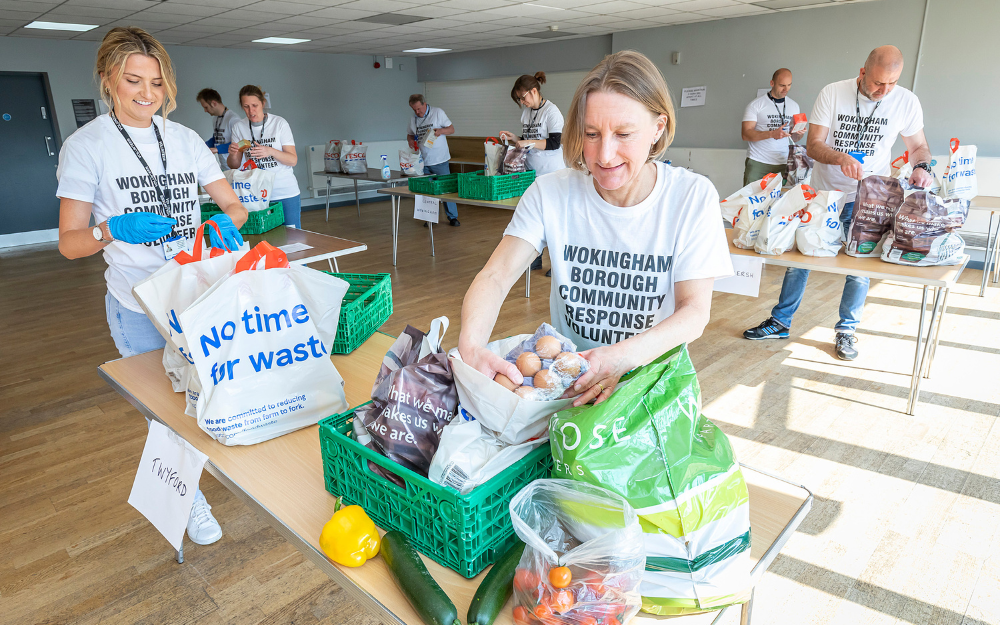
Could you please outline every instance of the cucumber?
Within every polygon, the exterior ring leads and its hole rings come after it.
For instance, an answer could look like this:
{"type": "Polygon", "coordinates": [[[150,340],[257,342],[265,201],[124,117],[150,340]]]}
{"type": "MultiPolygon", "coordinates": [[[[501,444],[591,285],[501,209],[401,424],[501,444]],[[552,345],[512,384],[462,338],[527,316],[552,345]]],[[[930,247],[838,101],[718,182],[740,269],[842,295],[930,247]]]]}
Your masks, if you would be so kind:
{"type": "Polygon", "coordinates": [[[500,612],[511,596],[513,591],[513,581],[518,563],[525,548],[525,544],[517,539],[515,544],[495,562],[479,586],[472,600],[467,617],[468,625],[492,625],[500,612]]]}
{"type": "Polygon", "coordinates": [[[423,563],[419,555],[401,532],[393,530],[386,533],[382,538],[380,553],[396,583],[418,615],[428,625],[461,625],[454,604],[436,582],[423,563]]]}

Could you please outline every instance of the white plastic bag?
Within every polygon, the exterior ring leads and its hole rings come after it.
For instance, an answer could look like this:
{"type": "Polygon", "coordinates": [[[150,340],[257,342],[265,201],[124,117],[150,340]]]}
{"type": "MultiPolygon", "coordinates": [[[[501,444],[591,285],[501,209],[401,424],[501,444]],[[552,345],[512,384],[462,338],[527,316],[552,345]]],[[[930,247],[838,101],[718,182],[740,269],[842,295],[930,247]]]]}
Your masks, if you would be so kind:
{"type": "Polygon", "coordinates": [[[239,170],[233,169],[224,172],[227,180],[235,192],[239,200],[248,211],[255,211],[266,210],[269,206],[271,192],[274,185],[275,171],[258,168],[253,160],[248,159],[239,170]]]}
{"type": "Polygon", "coordinates": [[[832,257],[837,255],[841,249],[843,236],[843,226],[840,217],[844,205],[845,193],[841,191],[819,191],[802,214],[799,226],[795,233],[796,246],[802,255],[818,257],[832,257]]]}
{"type": "Polygon", "coordinates": [[[811,186],[799,184],[789,190],[769,207],[767,216],[763,221],[757,238],[754,244],[754,248],[758,253],[768,255],[779,255],[792,249],[795,243],[795,232],[801,221],[800,214],[816,196],[816,192],[811,186]]]}
{"type": "Polygon", "coordinates": [[[484,144],[485,154],[485,176],[491,176],[499,175],[501,173],[506,146],[494,137],[489,137],[484,144]]]}
{"type": "Polygon", "coordinates": [[[346,139],[341,147],[341,152],[340,161],[342,172],[348,174],[363,174],[367,172],[367,145],[363,145],[362,142],[353,140],[348,144],[346,139]]]}
{"type": "Polygon", "coordinates": [[[192,357],[202,389],[197,405],[198,426],[224,445],[246,445],[265,441],[313,424],[327,416],[344,412],[347,408],[343,380],[330,358],[330,349],[335,339],[341,304],[349,284],[329,274],[296,265],[289,266],[283,252],[263,241],[240,259],[234,270],[214,285],[178,316],[188,338],[192,357]]]}
{"type": "Polygon", "coordinates": [[[976,163],[977,147],[973,145],[960,145],[958,138],[952,138],[950,142],[950,160],[942,182],[941,195],[946,199],[954,199],[973,200],[978,194],[978,188],[976,170],[976,163]]]}
{"type": "Polygon", "coordinates": [[[908,159],[909,152],[907,151],[902,156],[898,157],[891,162],[891,177],[904,182],[908,181],[913,171],[913,167],[909,164],[908,159]]]}
{"type": "MultiPolygon", "coordinates": [[[[780,197],[782,181],[780,174],[772,173],[759,180],[750,183],[720,202],[720,206],[724,220],[735,226],[737,218],[745,207],[752,206],[750,213],[756,213],[761,209],[766,209],[776,199],[780,197]]],[[[752,216],[751,221],[756,218],[752,216]]]]}
{"type": "Polygon", "coordinates": [[[521,609],[542,617],[542,622],[551,615],[560,623],[575,625],[598,622],[627,623],[641,608],[639,588],[646,564],[644,538],[636,511],[621,496],[594,485],[562,479],[539,479],[526,486],[511,500],[510,509],[514,531],[526,545],[515,573],[514,596],[515,616],[521,609]],[[556,588],[550,581],[550,571],[557,567],[566,567],[571,578],[565,588],[556,588]],[[547,615],[537,610],[543,606],[548,611],[547,615]]]}
{"type": "Polygon", "coordinates": [[[420,176],[424,175],[424,162],[422,156],[419,152],[415,152],[408,148],[404,149],[400,149],[398,153],[401,171],[404,176],[420,176]]]}
{"type": "Polygon", "coordinates": [[[342,142],[339,140],[330,140],[326,148],[324,155],[324,162],[325,172],[330,173],[341,173],[342,169],[340,164],[341,146],[342,142]]]}

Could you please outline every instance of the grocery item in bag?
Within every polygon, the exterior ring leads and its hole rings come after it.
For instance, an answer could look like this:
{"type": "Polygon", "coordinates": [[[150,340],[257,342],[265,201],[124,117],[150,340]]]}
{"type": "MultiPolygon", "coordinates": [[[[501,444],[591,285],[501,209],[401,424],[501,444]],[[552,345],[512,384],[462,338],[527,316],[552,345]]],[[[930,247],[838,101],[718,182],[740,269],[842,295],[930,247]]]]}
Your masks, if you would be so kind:
{"type": "Polygon", "coordinates": [[[328,142],[324,155],[324,168],[326,173],[341,173],[342,169],[340,164],[341,148],[342,141],[338,140],[332,140],[328,142]]]}
{"type": "Polygon", "coordinates": [[[490,176],[499,175],[502,171],[504,156],[506,149],[506,145],[502,143],[497,139],[493,137],[489,137],[484,144],[485,153],[484,168],[486,176],[490,176]]]}
{"type": "Polygon", "coordinates": [[[816,197],[816,191],[808,185],[796,185],[768,207],[768,212],[761,225],[759,233],[754,243],[754,248],[759,254],[774,255],[779,255],[792,249],[795,243],[795,232],[801,221],[801,214],[806,208],[809,202],[816,197]]]}
{"type": "Polygon", "coordinates": [[[892,218],[904,200],[904,190],[899,180],[890,177],[873,175],[862,179],[859,183],[850,226],[847,233],[846,254],[857,257],[879,257],[882,252],[882,244],[891,227],[892,218]]]}
{"type": "Polygon", "coordinates": [[[313,424],[330,415],[346,412],[347,405],[341,376],[330,359],[330,349],[335,339],[342,301],[349,284],[329,274],[298,265],[289,265],[282,251],[263,241],[240,259],[232,272],[223,277],[178,316],[186,335],[201,388],[196,410],[199,427],[224,445],[247,445],[262,442],[313,424]]]}
{"type": "Polygon", "coordinates": [[[345,140],[341,148],[340,162],[343,173],[350,174],[363,174],[367,172],[367,146],[362,144],[362,142],[352,140],[349,145],[345,140]]]}
{"type": "Polygon", "coordinates": [[[516,173],[521,173],[527,171],[527,158],[530,147],[521,147],[514,143],[508,143],[504,152],[502,165],[500,173],[504,175],[516,173]]]}
{"type": "Polygon", "coordinates": [[[260,169],[252,159],[248,159],[239,170],[233,169],[224,172],[226,178],[236,194],[239,200],[248,211],[258,211],[268,209],[270,202],[269,198],[274,185],[275,171],[260,169]]]}
{"type": "Polygon", "coordinates": [[[789,148],[787,161],[786,184],[791,185],[801,184],[809,182],[814,164],[814,160],[807,155],[807,150],[806,146],[791,144],[789,148]]]}
{"type": "Polygon", "coordinates": [[[882,260],[890,263],[918,266],[947,265],[959,264],[964,254],[965,244],[961,236],[954,232],[964,225],[968,210],[968,201],[961,199],[946,200],[928,191],[917,191],[907,196],[893,218],[890,234],[885,241],[882,254],[882,260]]]}
{"type": "Polygon", "coordinates": [[[514,574],[513,613],[515,623],[557,623],[567,625],[582,625],[626,623],[638,612],[640,605],[639,587],[645,563],[642,532],[636,512],[622,496],[593,485],[562,479],[539,479],[528,485],[511,500],[510,511],[514,530],[526,546],[514,574]]]}
{"type": "Polygon", "coordinates": [[[842,245],[843,227],[840,217],[844,205],[845,193],[841,191],[818,191],[816,196],[809,204],[801,216],[800,224],[795,233],[796,246],[799,252],[806,256],[823,257],[832,257],[837,255],[842,245]]]}
{"type": "Polygon", "coordinates": [[[504,359],[516,366],[524,378],[522,386],[516,388],[512,387],[513,382],[496,379],[500,384],[513,391],[521,398],[533,401],[551,401],[559,398],[581,375],[589,370],[589,362],[577,353],[575,344],[559,333],[549,323],[543,323],[530,338],[524,341],[505,355],[504,359]]]}
{"type": "Polygon", "coordinates": [[[635,371],[601,404],[566,409],[554,414],[550,424],[550,441],[554,463],[553,477],[566,477],[596,485],[623,496],[639,515],[644,533],[645,569],[641,587],[643,611],[664,615],[678,615],[717,609],[748,600],[751,586],[749,494],[728,436],[701,413],[701,396],[696,374],[684,344],[645,366],[635,371]]]}
{"type": "Polygon", "coordinates": [[[952,138],[950,142],[950,159],[942,185],[941,195],[947,199],[956,199],[973,200],[978,194],[978,187],[976,171],[976,163],[977,147],[973,145],[960,145],[958,138],[952,138]]]}
{"type": "Polygon", "coordinates": [[[399,150],[399,156],[400,168],[403,175],[408,176],[420,176],[424,175],[424,164],[422,156],[419,152],[414,152],[408,148],[399,150]]]}
{"type": "MultiPolygon", "coordinates": [[[[354,428],[359,441],[408,469],[426,476],[433,457],[437,450],[442,430],[454,417],[458,401],[452,371],[446,355],[441,351],[440,342],[448,326],[448,317],[440,317],[432,321],[430,332],[425,333],[408,325],[386,354],[372,390],[372,401],[356,410],[354,428]],[[371,442],[364,439],[365,429],[371,442]]],[[[399,478],[370,463],[369,468],[399,484],[399,478]]]]}

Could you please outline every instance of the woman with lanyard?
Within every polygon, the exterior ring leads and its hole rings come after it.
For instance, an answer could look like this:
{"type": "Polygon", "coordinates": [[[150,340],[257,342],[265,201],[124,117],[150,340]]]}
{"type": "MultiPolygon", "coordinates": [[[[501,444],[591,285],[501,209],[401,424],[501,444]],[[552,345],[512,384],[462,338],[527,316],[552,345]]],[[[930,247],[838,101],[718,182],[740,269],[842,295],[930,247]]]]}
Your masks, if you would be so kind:
{"type": "MultiPolygon", "coordinates": [[[[556,105],[550,101],[543,98],[540,92],[541,87],[546,81],[545,72],[538,72],[533,75],[522,75],[516,81],[511,92],[511,97],[517,105],[523,106],[521,117],[523,131],[519,140],[512,132],[502,131],[498,134],[501,140],[514,141],[521,147],[531,147],[527,159],[527,168],[536,171],[536,176],[541,176],[565,168],[561,140],[564,123],[564,118],[556,105]]],[[[542,268],[542,259],[540,254],[531,265],[531,269],[538,270],[542,268]]],[[[551,276],[551,269],[546,275],[551,276]]]]}
{"type": "Polygon", "coordinates": [[[270,195],[270,201],[282,201],[285,226],[301,227],[301,198],[297,180],[294,175],[293,167],[298,163],[293,135],[285,118],[265,112],[265,96],[260,86],[246,85],[239,91],[240,103],[247,117],[234,123],[232,127],[232,142],[249,141],[250,145],[245,145],[237,150],[230,149],[226,163],[235,170],[241,167],[251,158],[260,169],[273,169],[275,173],[274,185],[270,195]]]}
{"type": "Polygon", "coordinates": [[[664,79],[654,64],[639,52],[625,51],[609,55],[586,76],[573,97],[562,139],[568,168],[540,178],[524,193],[500,244],[468,290],[463,305],[459,349],[464,361],[491,378],[500,372],[519,385],[523,377],[517,369],[485,347],[507,293],[532,260],[545,246],[552,250],[551,325],[576,344],[591,367],[574,385],[575,405],[608,399],[623,373],[650,362],[677,345],[698,339],[709,320],[714,279],[733,274],[719,206],[719,194],[706,177],[657,161],[670,144],[675,128],[674,108],[664,79]]]}
{"type": "MultiPolygon", "coordinates": [[[[211,246],[236,250],[243,242],[237,228],[245,222],[247,213],[223,175],[217,162],[202,139],[193,131],[165,118],[176,106],[176,80],[168,54],[159,42],[142,29],[117,27],[107,32],[98,50],[96,66],[101,96],[111,111],[86,124],[67,139],[59,155],[57,195],[60,199],[59,250],[66,258],[75,259],[103,252],[108,268],[105,273],[108,289],[105,299],[108,324],[116,346],[123,358],[164,347],[165,341],[133,297],[132,286],[158,269],[193,238],[201,220],[196,186],[201,185],[225,213],[212,218],[221,231],[221,238],[210,228],[211,246]],[[153,114],[162,108],[162,117],[153,114]],[[92,216],[97,226],[89,226],[92,216]]],[[[221,530],[202,494],[198,491],[188,524],[188,534],[196,544],[209,544],[221,538],[221,530]]]]}

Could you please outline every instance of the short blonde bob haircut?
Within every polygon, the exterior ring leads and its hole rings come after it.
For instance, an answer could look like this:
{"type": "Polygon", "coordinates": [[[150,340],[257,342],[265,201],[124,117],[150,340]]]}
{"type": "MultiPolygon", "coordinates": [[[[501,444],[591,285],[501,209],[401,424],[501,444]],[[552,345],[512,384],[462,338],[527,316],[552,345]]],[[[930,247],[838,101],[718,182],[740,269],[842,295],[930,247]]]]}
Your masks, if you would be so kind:
{"type": "Polygon", "coordinates": [[[663,155],[674,137],[676,123],[673,103],[666,83],[658,68],[644,54],[629,50],[607,55],[583,80],[576,91],[569,109],[562,137],[564,160],[567,166],[582,171],[588,171],[583,155],[587,96],[591,93],[600,92],[617,93],[628,97],[642,104],[656,116],[665,115],[667,119],[665,131],[651,147],[647,162],[663,155]]]}
{"type": "Polygon", "coordinates": [[[136,27],[116,27],[107,32],[99,48],[95,68],[95,74],[100,85],[100,94],[102,99],[109,108],[115,108],[115,104],[119,104],[116,88],[122,77],[128,57],[134,54],[139,54],[153,58],[159,62],[161,74],[166,93],[161,112],[163,119],[176,108],[176,96],[177,92],[176,77],[168,54],[160,42],[143,29],[136,27]]]}

